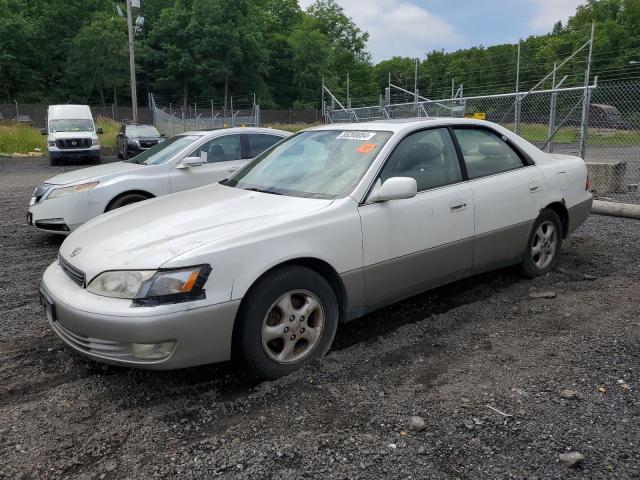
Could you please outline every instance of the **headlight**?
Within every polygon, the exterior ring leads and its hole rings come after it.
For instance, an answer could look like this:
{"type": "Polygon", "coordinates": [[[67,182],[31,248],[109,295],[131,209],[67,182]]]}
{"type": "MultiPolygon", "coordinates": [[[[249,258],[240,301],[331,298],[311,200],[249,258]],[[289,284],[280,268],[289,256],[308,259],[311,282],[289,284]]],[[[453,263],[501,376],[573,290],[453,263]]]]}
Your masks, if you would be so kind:
{"type": "Polygon", "coordinates": [[[97,145],[99,144],[99,140],[96,138],[94,139],[92,139],[92,145],[97,145]]]}
{"type": "Polygon", "coordinates": [[[138,140],[132,139],[127,139],[127,143],[130,145],[139,147],[139,143],[138,140]]]}
{"type": "Polygon", "coordinates": [[[136,305],[154,305],[164,303],[174,303],[205,298],[203,287],[211,270],[209,264],[185,268],[136,271],[109,271],[101,273],[91,281],[87,287],[88,291],[99,295],[118,298],[132,299],[136,305]]]}
{"type": "Polygon", "coordinates": [[[47,200],[62,197],[74,193],[89,190],[95,187],[100,182],[91,182],[89,183],[81,184],[58,188],[54,189],[46,198],[47,200]]]}
{"type": "Polygon", "coordinates": [[[48,140],[48,146],[54,146],[56,145],[55,142],[56,141],[48,140]]]}

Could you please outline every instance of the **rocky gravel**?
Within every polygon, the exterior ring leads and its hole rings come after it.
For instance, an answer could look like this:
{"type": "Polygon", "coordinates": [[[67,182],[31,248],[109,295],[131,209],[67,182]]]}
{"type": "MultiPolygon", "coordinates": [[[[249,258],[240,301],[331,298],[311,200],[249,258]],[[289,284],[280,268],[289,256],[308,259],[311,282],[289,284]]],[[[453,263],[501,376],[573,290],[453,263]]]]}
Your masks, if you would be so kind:
{"type": "Polygon", "coordinates": [[[61,239],[34,231],[25,224],[26,209],[33,186],[50,176],[79,166],[49,167],[44,159],[0,159],[0,478],[76,478],[80,479],[201,478],[263,479],[514,478],[640,478],[640,221],[594,216],[565,243],[557,270],[541,278],[525,281],[512,268],[484,274],[412,298],[340,327],[331,353],[316,364],[275,382],[259,382],[238,366],[223,364],[162,373],[102,366],[72,352],[51,332],[37,299],[37,286],[44,268],[55,259],[61,239]]]}

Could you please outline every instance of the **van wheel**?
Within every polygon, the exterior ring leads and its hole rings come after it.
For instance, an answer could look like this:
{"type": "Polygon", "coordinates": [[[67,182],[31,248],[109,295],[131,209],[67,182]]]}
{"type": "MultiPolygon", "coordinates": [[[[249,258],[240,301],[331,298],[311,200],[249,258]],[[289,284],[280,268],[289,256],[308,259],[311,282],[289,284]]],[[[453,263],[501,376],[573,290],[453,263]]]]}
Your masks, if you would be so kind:
{"type": "Polygon", "coordinates": [[[532,278],[543,275],[554,269],[558,261],[561,248],[563,231],[561,221],[557,213],[550,209],[544,209],[534,224],[528,243],[523,260],[520,266],[522,273],[527,277],[532,278]]]}
{"type": "Polygon", "coordinates": [[[145,195],[137,193],[129,193],[117,198],[110,203],[106,208],[105,212],[111,211],[116,209],[130,204],[135,203],[149,199],[149,197],[145,195]]]}
{"type": "Polygon", "coordinates": [[[60,164],[60,163],[59,159],[51,158],[50,159],[50,166],[56,166],[60,164]]]}
{"type": "Polygon", "coordinates": [[[336,296],[330,284],[318,273],[305,267],[291,266],[277,269],[267,274],[254,285],[245,299],[238,319],[239,325],[235,346],[251,370],[258,376],[265,379],[275,379],[298,369],[327,353],[333,341],[338,323],[338,306],[336,296]]]}

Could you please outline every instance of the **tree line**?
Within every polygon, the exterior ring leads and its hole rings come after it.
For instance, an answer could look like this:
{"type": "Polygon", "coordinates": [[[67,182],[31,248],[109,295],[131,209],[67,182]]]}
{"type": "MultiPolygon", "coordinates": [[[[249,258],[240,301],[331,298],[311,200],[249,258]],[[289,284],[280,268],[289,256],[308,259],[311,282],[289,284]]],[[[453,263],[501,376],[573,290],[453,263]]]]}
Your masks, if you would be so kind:
{"type": "MultiPolygon", "coordinates": [[[[350,94],[353,105],[375,105],[391,74],[393,83],[413,91],[415,59],[396,57],[374,64],[367,49],[368,34],[358,27],[357,20],[349,18],[335,0],[319,0],[303,11],[296,0],[142,0],[142,7],[133,11],[146,19],[135,40],[139,98],[147,92],[171,96],[184,105],[199,98],[220,98],[255,93],[262,108],[318,108],[322,82],[343,101],[346,97],[346,74],[350,79],[350,94]]],[[[124,12],[124,3],[111,0],[0,0],[0,100],[37,103],[76,102],[96,104],[130,104],[126,19],[116,13],[116,5],[124,12]]],[[[588,0],[565,25],[558,23],[549,34],[528,37],[521,42],[520,91],[528,89],[552,69],[554,60],[566,58],[588,39],[592,22],[596,24],[593,70],[602,80],[637,77],[640,73],[640,0],[588,0]]],[[[451,95],[451,85],[463,84],[465,95],[514,91],[517,45],[509,44],[486,47],[481,46],[449,52],[434,49],[418,61],[418,86],[421,94],[430,98],[445,98],[451,95]]],[[[567,75],[565,85],[582,83],[586,56],[580,54],[558,74],[567,75]]]]}

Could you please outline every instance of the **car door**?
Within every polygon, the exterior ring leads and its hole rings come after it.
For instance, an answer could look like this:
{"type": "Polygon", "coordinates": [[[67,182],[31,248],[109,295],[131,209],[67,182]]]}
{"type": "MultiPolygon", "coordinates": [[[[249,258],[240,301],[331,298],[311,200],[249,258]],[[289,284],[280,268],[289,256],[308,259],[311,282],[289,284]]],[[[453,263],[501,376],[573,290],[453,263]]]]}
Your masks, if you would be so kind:
{"type": "Polygon", "coordinates": [[[247,161],[243,157],[242,139],[240,134],[219,135],[207,141],[189,153],[186,157],[200,157],[204,161],[201,166],[184,168],[180,162],[173,167],[170,175],[171,191],[175,192],[217,182],[229,176],[247,161]]]}
{"type": "Polygon", "coordinates": [[[464,178],[460,162],[448,128],[434,128],[410,134],[399,143],[387,160],[376,183],[392,177],[411,177],[417,179],[418,193],[414,198],[377,203],[365,203],[359,207],[362,225],[364,278],[366,302],[369,307],[375,307],[425,289],[432,285],[463,276],[471,270],[472,262],[474,226],[474,205],[470,187],[464,178]]]}
{"type": "Polygon", "coordinates": [[[473,196],[475,209],[474,269],[480,271],[499,267],[520,261],[534,221],[545,204],[547,196],[545,179],[539,169],[503,135],[487,128],[473,127],[455,127],[453,132],[461,151],[473,196]]]}

